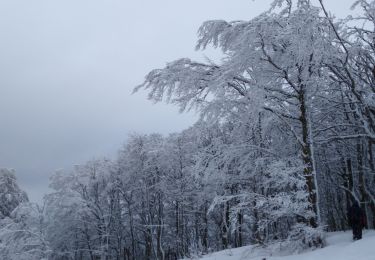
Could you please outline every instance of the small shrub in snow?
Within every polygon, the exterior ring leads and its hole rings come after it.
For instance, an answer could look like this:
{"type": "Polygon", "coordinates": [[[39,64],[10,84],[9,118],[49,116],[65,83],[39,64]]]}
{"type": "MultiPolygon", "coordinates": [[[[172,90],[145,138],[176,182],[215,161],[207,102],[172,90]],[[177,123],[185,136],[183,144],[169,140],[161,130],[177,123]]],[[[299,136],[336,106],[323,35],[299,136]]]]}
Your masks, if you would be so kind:
{"type": "Polygon", "coordinates": [[[307,226],[303,224],[295,224],[291,230],[287,240],[281,243],[281,249],[286,248],[293,253],[299,253],[305,250],[310,249],[318,248],[324,246],[324,233],[322,229],[318,228],[314,228],[307,226]]]}

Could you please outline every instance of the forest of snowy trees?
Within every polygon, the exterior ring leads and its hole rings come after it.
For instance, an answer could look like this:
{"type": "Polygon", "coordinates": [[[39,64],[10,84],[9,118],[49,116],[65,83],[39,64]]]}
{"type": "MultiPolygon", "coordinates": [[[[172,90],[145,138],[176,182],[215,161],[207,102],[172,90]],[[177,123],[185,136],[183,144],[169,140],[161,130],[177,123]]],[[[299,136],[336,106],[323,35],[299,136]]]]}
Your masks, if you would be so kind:
{"type": "Polygon", "coordinates": [[[49,183],[53,191],[46,195],[42,204],[29,203],[27,195],[18,188],[13,170],[0,170],[0,259],[91,259],[178,259],[188,256],[251,244],[267,245],[273,243],[298,251],[308,248],[325,246],[324,231],[348,230],[347,209],[354,201],[359,202],[366,215],[368,229],[375,228],[375,62],[375,1],[360,0],[353,3],[354,14],[343,20],[336,20],[325,7],[322,0],[275,0],[268,11],[249,21],[229,22],[218,20],[204,22],[199,29],[196,49],[219,48],[225,57],[219,62],[196,62],[186,58],[170,62],[165,68],[152,70],[134,91],[148,91],[149,99],[155,102],[167,102],[178,106],[181,111],[194,110],[200,114],[200,120],[187,130],[167,136],[133,134],[115,158],[93,160],[75,167],[72,172],[56,172],[49,183]]]}

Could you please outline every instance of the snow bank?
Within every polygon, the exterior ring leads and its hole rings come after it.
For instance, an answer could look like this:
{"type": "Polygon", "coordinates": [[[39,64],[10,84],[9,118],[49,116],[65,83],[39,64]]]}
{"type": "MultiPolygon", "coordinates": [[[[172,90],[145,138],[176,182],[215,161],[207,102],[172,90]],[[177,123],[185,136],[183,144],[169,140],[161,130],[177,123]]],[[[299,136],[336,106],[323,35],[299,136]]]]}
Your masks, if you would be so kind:
{"type": "Polygon", "coordinates": [[[269,260],[375,260],[375,231],[365,231],[362,240],[353,242],[351,232],[347,232],[328,233],[327,242],[328,244],[325,248],[303,253],[298,255],[278,256],[268,256],[271,254],[264,249],[263,249],[252,246],[248,246],[234,249],[230,249],[210,254],[199,259],[206,260],[260,260],[264,259],[269,260]]]}

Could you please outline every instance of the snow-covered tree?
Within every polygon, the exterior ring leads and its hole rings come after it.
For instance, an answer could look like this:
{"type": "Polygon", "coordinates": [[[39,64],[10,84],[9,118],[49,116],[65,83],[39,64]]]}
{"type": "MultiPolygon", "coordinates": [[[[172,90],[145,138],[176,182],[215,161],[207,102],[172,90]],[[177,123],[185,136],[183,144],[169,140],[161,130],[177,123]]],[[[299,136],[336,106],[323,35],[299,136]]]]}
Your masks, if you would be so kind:
{"type": "MultiPolygon", "coordinates": [[[[285,131],[288,139],[294,146],[294,150],[282,150],[270,147],[276,153],[281,151],[293,157],[280,159],[286,164],[291,161],[292,165],[299,165],[299,176],[305,181],[304,185],[297,185],[301,192],[306,191],[310,214],[299,215],[298,219],[314,228],[318,226],[319,213],[316,171],[314,156],[314,137],[312,132],[314,113],[313,107],[317,101],[317,94],[324,90],[325,84],[329,76],[328,70],[324,69],[324,65],[330,57],[334,37],[329,20],[322,16],[320,8],[312,6],[309,1],[298,1],[296,5],[278,12],[265,13],[249,21],[228,22],[215,20],[205,22],[199,30],[198,49],[205,49],[209,44],[221,49],[224,56],[220,64],[194,62],[189,59],[181,59],[170,63],[163,69],[154,70],[147,75],[144,83],[136,88],[135,92],[142,88],[149,90],[149,98],[156,101],[166,100],[179,106],[181,110],[196,108],[201,114],[202,119],[207,123],[215,122],[241,124],[250,123],[250,128],[256,126],[259,115],[263,115],[266,119],[270,118],[285,131]],[[243,121],[247,115],[250,121],[243,121]]],[[[224,158],[214,169],[224,169],[223,165],[236,163],[240,158],[224,158]]],[[[275,1],[274,6],[282,6],[285,1],[275,1]]],[[[260,149],[262,144],[250,143],[260,149]]],[[[257,148],[247,147],[248,153],[257,148]]],[[[306,204],[302,203],[301,207],[305,209],[306,204]]],[[[288,176],[293,179],[293,173],[288,176]]]]}
{"type": "Polygon", "coordinates": [[[17,180],[15,175],[15,171],[10,169],[1,168],[0,171],[0,218],[9,217],[14,209],[21,203],[29,201],[25,192],[20,189],[17,183],[17,180]]]}
{"type": "Polygon", "coordinates": [[[35,260],[48,259],[51,254],[51,250],[45,235],[46,235],[45,231],[46,225],[44,217],[45,213],[43,208],[36,204],[25,202],[19,205],[11,214],[10,216],[0,220],[0,259],[19,260],[35,260]]]}

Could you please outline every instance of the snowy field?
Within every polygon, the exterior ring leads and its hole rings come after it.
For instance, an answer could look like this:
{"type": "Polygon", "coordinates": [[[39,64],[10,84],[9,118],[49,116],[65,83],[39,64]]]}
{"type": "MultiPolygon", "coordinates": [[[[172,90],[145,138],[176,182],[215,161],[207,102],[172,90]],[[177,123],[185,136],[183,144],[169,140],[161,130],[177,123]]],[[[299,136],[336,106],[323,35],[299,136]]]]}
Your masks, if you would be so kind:
{"type": "Polygon", "coordinates": [[[272,256],[270,257],[264,249],[256,248],[252,246],[247,246],[230,250],[225,250],[208,255],[198,259],[207,260],[264,260],[262,259],[271,260],[375,260],[375,231],[365,231],[362,240],[353,242],[351,238],[351,232],[344,232],[332,233],[328,235],[327,240],[328,245],[325,248],[303,253],[298,255],[280,256],[272,256]]]}

